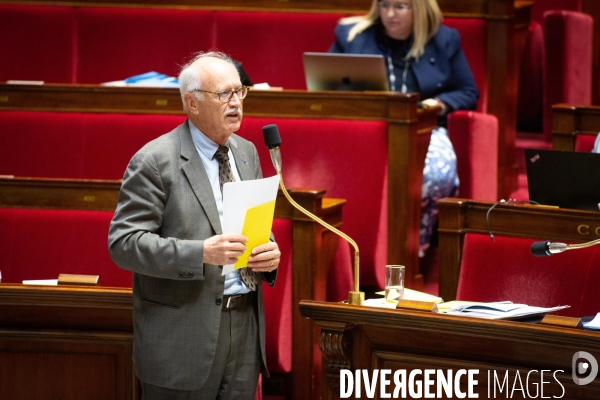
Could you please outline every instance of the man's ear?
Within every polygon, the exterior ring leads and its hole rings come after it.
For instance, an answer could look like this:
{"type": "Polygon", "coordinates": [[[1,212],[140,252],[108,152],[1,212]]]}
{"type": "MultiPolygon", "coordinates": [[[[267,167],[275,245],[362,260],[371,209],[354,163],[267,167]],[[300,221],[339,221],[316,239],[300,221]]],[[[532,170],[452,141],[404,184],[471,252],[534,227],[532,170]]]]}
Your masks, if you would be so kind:
{"type": "Polygon", "coordinates": [[[194,94],[189,92],[184,93],[184,101],[187,108],[191,113],[196,114],[198,113],[198,100],[194,94]]]}

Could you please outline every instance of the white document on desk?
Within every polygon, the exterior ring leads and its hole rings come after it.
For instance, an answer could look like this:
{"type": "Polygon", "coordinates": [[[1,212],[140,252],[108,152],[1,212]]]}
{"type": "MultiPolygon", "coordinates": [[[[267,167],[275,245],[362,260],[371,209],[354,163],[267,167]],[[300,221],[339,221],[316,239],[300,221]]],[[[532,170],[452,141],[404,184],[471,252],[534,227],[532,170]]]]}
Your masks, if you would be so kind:
{"type": "Polygon", "coordinates": [[[223,266],[222,274],[224,275],[238,268],[246,267],[248,257],[253,247],[267,242],[271,231],[274,214],[274,208],[280,176],[276,175],[271,177],[262,179],[231,182],[225,183],[223,187],[223,233],[245,234],[248,238],[246,251],[239,259],[238,263],[223,266]]]}

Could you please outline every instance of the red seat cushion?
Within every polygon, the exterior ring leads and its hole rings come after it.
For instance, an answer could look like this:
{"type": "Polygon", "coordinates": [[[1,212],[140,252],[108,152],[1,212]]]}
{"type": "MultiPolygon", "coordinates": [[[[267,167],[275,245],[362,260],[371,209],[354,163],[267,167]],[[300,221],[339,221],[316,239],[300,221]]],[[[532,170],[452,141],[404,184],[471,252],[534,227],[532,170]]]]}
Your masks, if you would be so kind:
{"type": "Polygon", "coordinates": [[[302,57],[303,51],[326,52],[334,41],[334,29],[338,21],[343,15],[335,14],[260,12],[229,12],[221,11],[216,13],[216,47],[241,62],[253,83],[267,82],[272,86],[280,86],[286,89],[306,89],[302,57]]]}
{"type": "Polygon", "coordinates": [[[360,283],[364,285],[375,285],[383,289],[387,256],[387,123],[380,121],[337,120],[317,120],[277,118],[262,118],[246,117],[238,134],[257,144],[264,176],[271,176],[275,174],[267,149],[263,145],[262,126],[274,123],[278,125],[282,141],[281,151],[283,159],[283,176],[286,187],[323,188],[327,190],[327,197],[347,199],[343,211],[346,216],[342,229],[359,244],[361,259],[361,270],[360,283]]]}
{"type": "Polygon", "coordinates": [[[74,83],[72,75],[74,56],[74,39],[75,17],[74,8],[68,7],[21,5],[13,5],[1,4],[0,9],[0,71],[0,81],[13,80],[40,80],[53,83],[74,83]]]}
{"type": "Polygon", "coordinates": [[[73,274],[99,275],[99,286],[132,287],[132,273],[121,269],[113,263],[108,252],[107,239],[109,225],[114,212],[71,210],[56,210],[9,208],[0,208],[0,254],[2,258],[1,269],[3,282],[19,283],[23,280],[48,279],[57,279],[60,273],[73,274]]]}
{"type": "Polygon", "coordinates": [[[476,111],[485,111],[487,108],[487,66],[486,62],[487,52],[486,44],[487,30],[487,23],[485,19],[471,18],[444,18],[444,25],[457,29],[461,37],[461,47],[468,61],[474,77],[477,86],[480,92],[480,97],[477,104],[476,111]]]}
{"type": "Polygon", "coordinates": [[[108,8],[82,7],[77,9],[78,24],[77,29],[77,63],[76,74],[78,83],[98,83],[119,80],[150,71],[154,71],[177,77],[180,68],[194,52],[211,50],[214,46],[212,35],[212,15],[211,11],[143,8],[108,8]]]}
{"type": "Polygon", "coordinates": [[[537,240],[531,239],[497,236],[493,242],[488,234],[465,234],[457,295],[457,300],[479,301],[486,302],[510,300],[516,303],[523,303],[534,306],[548,307],[562,305],[572,306],[556,313],[561,315],[574,316],[595,315],[600,309],[599,297],[596,293],[600,278],[599,266],[600,248],[596,247],[569,251],[549,257],[535,257],[531,254],[530,245],[537,240]],[[592,303],[584,302],[585,297],[596,300],[592,303]]]}

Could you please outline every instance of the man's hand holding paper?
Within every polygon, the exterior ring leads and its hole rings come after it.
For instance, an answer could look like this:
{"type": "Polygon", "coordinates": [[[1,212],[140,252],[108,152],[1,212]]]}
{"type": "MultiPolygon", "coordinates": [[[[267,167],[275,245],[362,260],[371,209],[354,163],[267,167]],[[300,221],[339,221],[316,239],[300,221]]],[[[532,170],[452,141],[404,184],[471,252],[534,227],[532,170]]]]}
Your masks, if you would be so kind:
{"type": "Polygon", "coordinates": [[[254,180],[231,182],[226,183],[223,188],[223,201],[224,205],[223,220],[223,232],[232,235],[236,234],[247,238],[244,252],[237,257],[237,261],[223,264],[223,274],[248,266],[256,272],[270,272],[277,268],[280,258],[280,253],[276,243],[270,241],[270,237],[279,180],[278,175],[269,178],[254,180]]]}

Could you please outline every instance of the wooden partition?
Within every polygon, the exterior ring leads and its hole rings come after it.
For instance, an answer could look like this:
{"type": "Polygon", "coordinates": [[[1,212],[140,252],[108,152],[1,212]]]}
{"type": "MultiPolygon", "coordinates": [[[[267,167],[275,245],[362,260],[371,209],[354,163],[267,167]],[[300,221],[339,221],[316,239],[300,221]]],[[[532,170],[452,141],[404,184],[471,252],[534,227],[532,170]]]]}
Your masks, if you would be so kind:
{"type": "MultiPolygon", "coordinates": [[[[246,116],[256,117],[383,121],[387,123],[388,185],[387,236],[387,262],[407,265],[407,285],[417,288],[422,284],[418,258],[420,215],[420,202],[423,166],[431,131],[437,124],[435,109],[423,110],[417,108],[418,96],[413,94],[406,95],[386,92],[345,92],[267,91],[253,90],[244,101],[244,112],[246,116]]],[[[131,88],[114,88],[89,85],[57,85],[29,86],[0,84],[0,109],[11,110],[144,113],[182,114],[180,95],[177,89],[131,88]]],[[[365,259],[361,264],[364,269],[384,268],[384,265],[374,265],[372,260],[365,259]]]]}
{"type": "MultiPolygon", "coordinates": [[[[577,147],[576,145],[578,135],[596,136],[600,131],[600,106],[584,106],[564,104],[557,104],[552,107],[553,118],[552,145],[554,150],[575,151],[577,147]]],[[[587,141],[593,141],[595,138],[588,138],[587,141]]]]}
{"type": "MultiPolygon", "coordinates": [[[[326,299],[328,269],[338,245],[338,237],[311,220],[292,206],[280,191],[276,202],[275,217],[293,220],[292,299],[292,352],[293,378],[277,377],[275,381],[265,380],[263,386],[265,390],[285,382],[291,382],[295,400],[310,398],[312,390],[318,390],[318,382],[311,377],[316,373],[313,347],[317,340],[312,322],[300,316],[297,305],[301,299],[326,299]]],[[[0,207],[52,208],[114,211],[116,207],[121,181],[105,181],[60,179],[0,178],[0,207]]],[[[14,324],[23,324],[31,329],[51,329],[54,325],[68,329],[83,329],[76,325],[70,326],[61,319],[69,319],[68,312],[69,302],[59,304],[59,314],[46,313],[41,305],[32,305],[20,320],[17,308],[11,309],[11,304],[25,301],[19,296],[33,296],[37,289],[11,288],[17,296],[8,303],[2,303],[2,288],[0,284],[0,350],[3,335],[10,337],[11,343],[16,343],[18,335],[12,329],[14,324]],[[37,312],[45,316],[34,325],[28,327],[37,312]],[[6,314],[12,318],[5,319],[6,314]]],[[[124,364],[114,375],[131,385],[124,388],[119,380],[114,388],[104,385],[97,398],[134,399],[136,394],[131,367],[131,289],[118,292],[126,298],[129,323],[118,328],[124,331],[119,351],[127,353],[126,362],[118,357],[118,362],[124,364]],[[107,390],[115,390],[118,396],[103,397],[107,390]]],[[[342,220],[342,208],[345,201],[341,199],[324,198],[325,190],[296,190],[289,190],[295,201],[332,225],[341,228],[342,220]]],[[[60,336],[64,342],[63,351],[70,354],[64,358],[68,368],[77,368],[70,362],[88,362],[72,354],[79,351],[74,342],[77,335],[91,335],[90,332],[60,331],[60,336]]],[[[44,352],[51,335],[38,334],[43,343],[32,347],[36,356],[26,356],[20,353],[12,354],[5,359],[26,365],[38,357],[45,360],[44,352]]],[[[84,303],[89,307],[94,307],[95,296],[107,296],[101,289],[73,293],[60,289],[47,289],[41,292],[44,296],[76,296],[82,293],[90,298],[84,303]]],[[[95,339],[91,337],[86,345],[96,346],[103,351],[115,351],[114,346],[102,347],[100,341],[107,339],[103,337],[95,339]]],[[[66,387],[52,386],[55,391],[67,390],[71,384],[86,390],[93,390],[79,382],[66,383],[63,377],[61,383],[66,387]]],[[[18,345],[28,349],[28,341],[36,337],[34,333],[25,332],[25,338],[18,345]]],[[[15,371],[16,382],[26,378],[15,371]]],[[[96,324],[104,323],[109,316],[98,318],[96,324]]],[[[39,368],[39,380],[46,379],[39,368]]],[[[26,397],[0,396],[4,398],[30,398],[26,397]]],[[[20,385],[16,384],[11,390],[19,390],[20,385]]],[[[110,322],[105,329],[110,330],[113,326],[110,322]]],[[[42,370],[51,366],[43,364],[42,370]]],[[[81,315],[87,319],[94,316],[81,315]]],[[[117,357],[112,353],[105,356],[117,357]]],[[[112,293],[113,289],[105,289],[112,293]]]]}
{"type": "MultiPolygon", "coordinates": [[[[495,321],[438,314],[424,311],[414,311],[353,306],[337,303],[302,301],[299,306],[302,315],[313,320],[321,327],[320,346],[323,359],[323,400],[340,399],[340,371],[345,370],[354,376],[360,369],[367,373],[371,383],[374,371],[380,372],[371,398],[381,398],[381,372],[389,369],[387,391],[388,397],[397,386],[394,382],[394,372],[404,370],[405,395],[397,398],[443,398],[436,395],[436,374],[451,372],[451,380],[457,379],[461,384],[452,387],[450,396],[443,395],[444,399],[475,398],[467,394],[467,371],[473,371],[473,391],[480,399],[553,397],[567,399],[592,400],[600,397],[600,383],[597,378],[587,385],[577,385],[572,378],[577,361],[576,352],[584,351],[600,359],[600,332],[587,330],[511,321],[495,321]],[[419,391],[422,395],[411,395],[410,390],[419,391]],[[434,371],[432,375],[426,376],[426,371],[434,371]]],[[[361,378],[361,398],[367,398],[364,384],[361,378]]],[[[355,390],[349,398],[355,398],[355,390]]]]}
{"type": "Polygon", "coordinates": [[[461,261],[461,256],[465,234],[470,233],[490,234],[490,229],[493,235],[540,239],[561,242],[586,242],[600,238],[600,213],[591,211],[584,211],[518,203],[505,203],[494,206],[494,203],[460,199],[449,199],[438,200],[440,222],[439,229],[439,251],[440,255],[439,294],[446,301],[455,299],[458,285],[461,261]],[[487,215],[493,205],[493,210],[487,215]]]}

